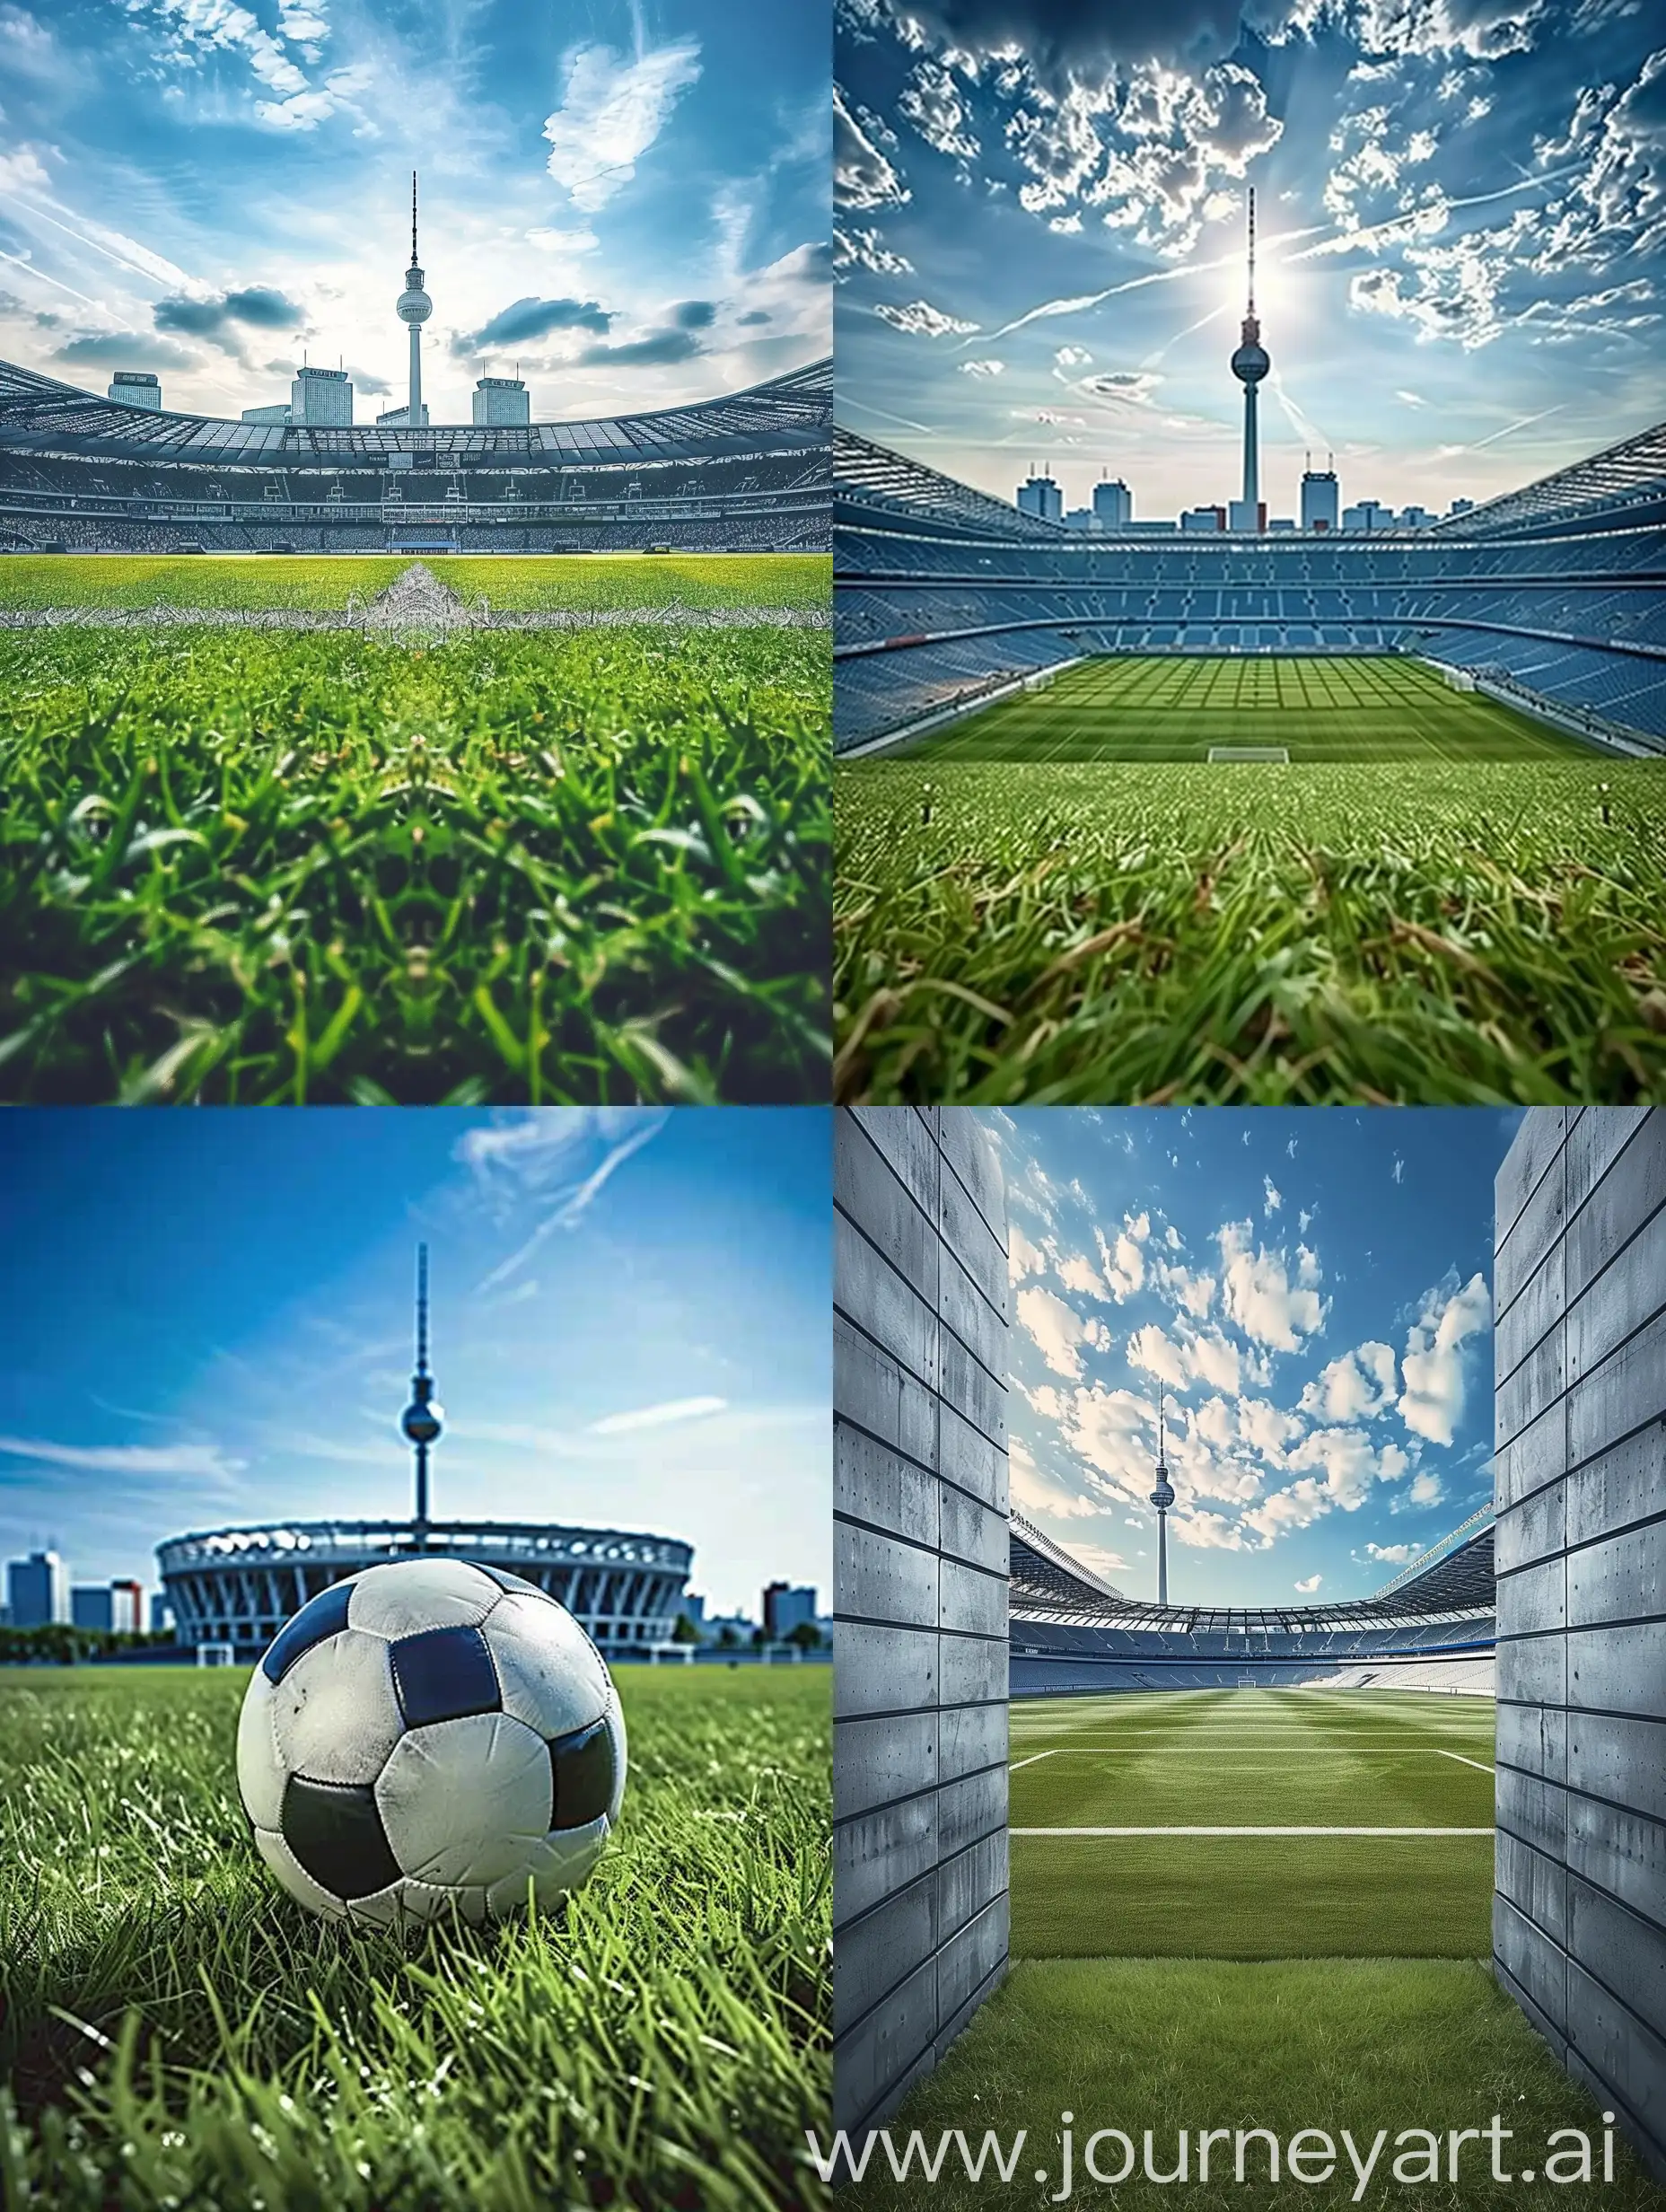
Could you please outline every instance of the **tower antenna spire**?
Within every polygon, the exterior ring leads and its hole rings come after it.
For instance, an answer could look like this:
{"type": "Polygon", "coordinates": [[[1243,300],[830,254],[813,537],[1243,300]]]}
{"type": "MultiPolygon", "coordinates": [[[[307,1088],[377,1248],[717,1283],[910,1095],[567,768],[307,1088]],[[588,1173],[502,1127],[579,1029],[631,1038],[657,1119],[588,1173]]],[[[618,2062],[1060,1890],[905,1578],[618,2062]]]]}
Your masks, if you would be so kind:
{"type": "Polygon", "coordinates": [[[411,265],[416,266],[418,261],[417,241],[417,172],[413,169],[412,182],[412,237],[411,265]]]}
{"type": "Polygon", "coordinates": [[[1249,192],[1248,243],[1248,269],[1249,278],[1248,312],[1252,318],[1255,313],[1255,189],[1251,186],[1249,192]]]}
{"type": "Polygon", "coordinates": [[[415,1450],[415,1519],[417,1548],[425,1548],[429,1513],[428,1453],[442,1433],[442,1410],[433,1400],[434,1385],[428,1365],[428,1294],[427,1246],[418,1245],[416,1330],[416,1368],[412,1382],[412,1398],[401,1418],[401,1430],[415,1450]]]}

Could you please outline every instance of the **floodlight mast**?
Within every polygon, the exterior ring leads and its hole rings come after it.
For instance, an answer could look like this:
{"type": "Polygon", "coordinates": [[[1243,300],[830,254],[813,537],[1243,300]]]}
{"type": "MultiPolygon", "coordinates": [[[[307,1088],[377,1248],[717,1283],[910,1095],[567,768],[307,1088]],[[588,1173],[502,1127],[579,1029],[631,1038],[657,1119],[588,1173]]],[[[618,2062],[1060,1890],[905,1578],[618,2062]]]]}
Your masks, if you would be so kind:
{"type": "Polygon", "coordinates": [[[1157,1510],[1159,1522],[1159,1573],[1158,1602],[1162,1605],[1168,1604],[1168,1575],[1166,1540],[1166,1519],[1168,1511],[1175,1502],[1175,1493],[1170,1481],[1164,1450],[1164,1411],[1166,1393],[1160,1392],[1158,1412],[1158,1450],[1155,1471],[1157,1481],[1149,1500],[1157,1510]]]}
{"type": "Polygon", "coordinates": [[[432,1401],[435,1384],[429,1372],[427,1332],[428,1312],[427,1249],[425,1243],[418,1246],[416,1318],[416,1355],[411,1400],[402,1417],[400,1428],[414,1448],[416,1488],[415,1512],[416,1540],[418,1549],[425,1548],[429,1514],[428,1453],[442,1433],[441,1409],[432,1401]]]}

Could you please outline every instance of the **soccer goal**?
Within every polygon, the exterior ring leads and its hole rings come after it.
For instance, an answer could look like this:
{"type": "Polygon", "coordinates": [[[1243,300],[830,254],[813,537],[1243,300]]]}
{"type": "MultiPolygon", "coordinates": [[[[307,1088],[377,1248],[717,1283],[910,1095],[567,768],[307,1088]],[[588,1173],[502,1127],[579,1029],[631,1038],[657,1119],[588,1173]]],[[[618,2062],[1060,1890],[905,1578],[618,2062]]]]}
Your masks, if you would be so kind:
{"type": "Polygon", "coordinates": [[[1207,752],[1208,763],[1248,762],[1283,765],[1289,765],[1288,748],[1281,746],[1211,746],[1207,752]]]}
{"type": "Polygon", "coordinates": [[[234,1648],[230,1643],[198,1643],[196,1647],[196,1663],[200,1667],[231,1667],[234,1663],[234,1648]]]}
{"type": "Polygon", "coordinates": [[[1238,1678],[1237,1687],[1241,1689],[1252,1689],[1258,1686],[1258,1678],[1250,1673],[1241,1673],[1238,1678]]]}

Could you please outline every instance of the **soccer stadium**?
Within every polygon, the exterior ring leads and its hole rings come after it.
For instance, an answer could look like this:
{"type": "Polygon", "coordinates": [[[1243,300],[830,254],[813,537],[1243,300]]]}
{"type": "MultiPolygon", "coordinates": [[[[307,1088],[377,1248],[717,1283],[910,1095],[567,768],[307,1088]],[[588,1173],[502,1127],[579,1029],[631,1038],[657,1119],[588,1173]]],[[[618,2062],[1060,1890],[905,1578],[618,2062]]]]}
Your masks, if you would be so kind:
{"type": "Polygon", "coordinates": [[[27,369],[0,362],[0,547],[14,551],[153,552],[553,553],[566,551],[820,551],[828,545],[831,363],[823,360],[723,399],[601,421],[419,426],[250,423],[164,412],[100,397],[27,369]]]}
{"type": "Polygon", "coordinates": [[[1666,1075],[1666,969],[1656,892],[1666,860],[1666,426],[1431,529],[1351,533],[1086,534],[1019,510],[839,429],[835,450],[837,1096],[853,1103],[924,1098],[995,1102],[1433,1102],[1653,1096],[1666,1075]]]}
{"type": "MultiPolygon", "coordinates": [[[[835,434],[837,726],[840,750],[872,750],[934,729],[937,752],[977,758],[976,734],[988,731],[998,758],[1059,757],[1048,739],[1080,716],[1065,672],[1113,655],[1171,684],[1162,722],[1227,678],[1226,723],[1241,742],[1286,748],[1292,759],[1375,754],[1378,726],[1357,731],[1354,687],[1361,684],[1413,736],[1425,711],[1450,715],[1456,756],[1489,731],[1519,729],[1521,717],[1620,755],[1666,751],[1666,443],[1665,424],[1576,466],[1423,531],[1084,537],[951,480],[840,428],[835,434]],[[976,708],[1043,684],[1061,687],[976,724],[961,719],[976,708]]],[[[1096,725],[1086,757],[1109,760],[1148,750],[1120,712],[1096,725]]],[[[1205,759],[1212,733],[1178,735],[1167,758],[1205,759]]]]}
{"type": "Polygon", "coordinates": [[[258,1659],[292,1615],[333,1584],[379,1564],[417,1558],[452,1557],[508,1572],[533,1584],[570,1611],[609,1659],[642,1657],[671,1643],[693,1555],[681,1540],[613,1530],[430,1517],[428,1455],[443,1431],[428,1360],[427,1253],[419,1247],[416,1363],[410,1402],[400,1419],[415,1459],[415,1510],[410,1520],[343,1519],[201,1532],[167,1540],[157,1547],[163,1593],[172,1612],[177,1642],[187,1647],[225,1650],[239,1663],[258,1659]]]}

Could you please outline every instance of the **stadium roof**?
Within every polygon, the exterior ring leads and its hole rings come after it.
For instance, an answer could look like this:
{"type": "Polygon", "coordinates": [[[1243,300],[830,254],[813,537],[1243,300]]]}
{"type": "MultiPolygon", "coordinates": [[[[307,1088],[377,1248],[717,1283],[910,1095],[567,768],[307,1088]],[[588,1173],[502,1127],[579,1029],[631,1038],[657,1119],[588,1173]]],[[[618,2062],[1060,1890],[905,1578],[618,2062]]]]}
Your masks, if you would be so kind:
{"type": "Polygon", "coordinates": [[[0,451],[85,458],[288,468],[374,464],[390,452],[411,452],[432,464],[488,461],[504,464],[640,463],[798,450],[826,439],[831,424],[832,362],[824,359],[727,397],[680,408],[580,422],[502,426],[330,427],[250,423],[143,408],[106,399],[9,363],[0,362],[0,451]]]}
{"type": "Polygon", "coordinates": [[[835,496],[869,511],[871,520],[884,518],[917,526],[947,528],[960,534],[969,528],[986,537],[1057,541],[1064,533],[1062,526],[1035,516],[837,426],[834,434],[835,496]]]}
{"type": "Polygon", "coordinates": [[[1666,424],[1661,424],[1519,489],[1499,496],[1460,515],[1445,517],[1436,527],[1451,534],[1492,536],[1593,519],[1597,514],[1666,503],[1666,424]]]}
{"type": "Polygon", "coordinates": [[[1367,1626],[1399,1626],[1436,1619],[1487,1618],[1495,1611],[1492,1507],[1490,1503],[1408,1565],[1395,1579],[1368,1599],[1328,1605],[1214,1608],[1162,1605],[1130,1597],[1101,1580],[1014,1510],[1011,1516],[1009,1544],[1012,1577],[1009,1602],[1011,1618],[1064,1624],[1190,1633],[1318,1632],[1367,1626]]]}

